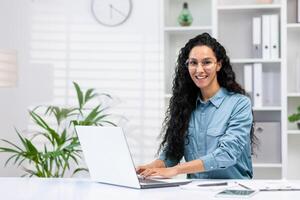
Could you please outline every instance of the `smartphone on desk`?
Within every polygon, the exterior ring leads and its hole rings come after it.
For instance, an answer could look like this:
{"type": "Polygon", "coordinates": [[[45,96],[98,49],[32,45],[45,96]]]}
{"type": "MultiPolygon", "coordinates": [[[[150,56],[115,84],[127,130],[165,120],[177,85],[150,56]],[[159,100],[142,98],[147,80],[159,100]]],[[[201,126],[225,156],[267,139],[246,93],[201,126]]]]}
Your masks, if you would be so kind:
{"type": "Polygon", "coordinates": [[[216,194],[216,197],[226,197],[230,198],[232,197],[247,198],[252,196],[258,192],[257,190],[246,190],[230,189],[226,189],[216,194]]]}

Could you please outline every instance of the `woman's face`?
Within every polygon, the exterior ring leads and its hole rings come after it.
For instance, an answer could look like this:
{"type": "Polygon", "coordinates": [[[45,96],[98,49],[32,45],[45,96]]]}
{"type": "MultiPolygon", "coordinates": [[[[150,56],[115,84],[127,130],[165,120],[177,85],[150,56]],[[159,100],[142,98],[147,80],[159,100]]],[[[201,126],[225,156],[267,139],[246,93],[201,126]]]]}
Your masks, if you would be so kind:
{"type": "Polygon", "coordinates": [[[192,48],[189,54],[189,57],[186,63],[187,66],[191,77],[196,86],[202,90],[205,90],[219,85],[217,79],[217,73],[221,68],[221,64],[217,62],[217,60],[213,51],[210,47],[206,46],[202,45],[204,46],[196,46],[192,48]]]}

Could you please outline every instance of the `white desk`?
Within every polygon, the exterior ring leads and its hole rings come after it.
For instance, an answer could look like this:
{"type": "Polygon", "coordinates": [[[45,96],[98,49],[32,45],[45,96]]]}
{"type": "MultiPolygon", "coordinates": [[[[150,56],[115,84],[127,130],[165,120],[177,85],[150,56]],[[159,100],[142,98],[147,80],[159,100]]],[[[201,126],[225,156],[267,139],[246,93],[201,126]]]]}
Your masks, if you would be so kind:
{"type": "MultiPolygon", "coordinates": [[[[178,200],[182,199],[186,200],[190,200],[227,199],[225,198],[214,198],[214,192],[207,191],[185,190],[178,187],[169,188],[149,189],[142,190],[132,189],[96,183],[94,183],[88,180],[80,179],[48,179],[26,178],[0,178],[0,199],[7,200],[49,200],[77,200],[81,199],[88,200],[92,199],[99,200],[115,199],[122,200],[134,200],[138,199],[147,200],[178,200]]],[[[249,199],[257,200],[287,200],[300,199],[300,191],[292,192],[260,192],[249,199]]],[[[295,182],[300,184],[300,180],[295,182]]]]}

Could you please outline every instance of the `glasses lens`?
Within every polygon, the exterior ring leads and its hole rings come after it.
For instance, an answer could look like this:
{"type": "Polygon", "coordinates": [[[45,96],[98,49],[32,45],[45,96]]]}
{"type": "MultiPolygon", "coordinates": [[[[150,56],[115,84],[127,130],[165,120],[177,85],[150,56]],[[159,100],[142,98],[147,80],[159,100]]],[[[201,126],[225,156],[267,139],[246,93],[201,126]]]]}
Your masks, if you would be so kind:
{"type": "Polygon", "coordinates": [[[210,60],[202,60],[201,62],[198,62],[198,60],[194,59],[188,59],[185,64],[186,64],[186,67],[191,68],[196,68],[200,65],[198,64],[200,63],[201,66],[205,69],[209,69],[213,67],[214,63],[214,61],[210,60]]]}

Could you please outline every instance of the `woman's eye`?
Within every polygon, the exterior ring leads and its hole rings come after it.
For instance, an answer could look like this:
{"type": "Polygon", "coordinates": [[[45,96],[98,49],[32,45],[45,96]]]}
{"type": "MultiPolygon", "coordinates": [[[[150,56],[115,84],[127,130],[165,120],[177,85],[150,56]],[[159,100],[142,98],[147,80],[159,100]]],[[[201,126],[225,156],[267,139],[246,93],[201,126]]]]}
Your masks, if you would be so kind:
{"type": "Polygon", "coordinates": [[[210,65],[211,63],[211,61],[206,61],[202,62],[202,65],[207,66],[205,65],[210,65]]]}
{"type": "Polygon", "coordinates": [[[194,66],[199,64],[195,61],[190,61],[190,63],[189,64],[194,66]]]}

